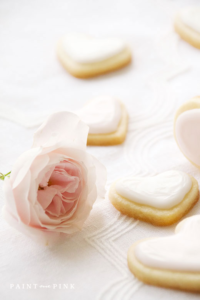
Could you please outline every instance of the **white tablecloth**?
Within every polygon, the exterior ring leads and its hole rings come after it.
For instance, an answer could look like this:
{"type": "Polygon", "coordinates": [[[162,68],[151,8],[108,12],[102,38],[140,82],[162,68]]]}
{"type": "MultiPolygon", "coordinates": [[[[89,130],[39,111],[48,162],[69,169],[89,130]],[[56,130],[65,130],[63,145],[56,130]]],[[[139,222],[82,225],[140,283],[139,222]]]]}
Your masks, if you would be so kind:
{"type": "MultiPolygon", "coordinates": [[[[34,129],[31,125],[38,124],[47,115],[54,111],[79,108],[88,100],[101,94],[114,95],[124,102],[130,114],[130,120],[127,138],[124,144],[111,147],[88,147],[88,151],[92,152],[106,167],[108,172],[107,190],[112,181],[119,177],[131,174],[144,176],[153,175],[166,170],[173,169],[186,171],[200,180],[200,171],[191,165],[180,152],[173,138],[173,117],[176,110],[181,104],[200,93],[200,51],[181,41],[173,31],[173,19],[176,11],[185,6],[199,4],[199,0],[100,0],[96,1],[86,0],[29,0],[1,0],[0,5],[0,134],[0,172],[9,172],[17,157],[31,146],[34,129]],[[127,40],[133,50],[133,64],[114,73],[92,79],[84,80],[73,78],[62,67],[56,58],[55,47],[57,40],[67,32],[83,32],[97,37],[118,36],[127,40]]],[[[153,287],[140,283],[128,270],[126,259],[128,247],[134,242],[145,237],[167,235],[173,233],[175,227],[161,228],[137,221],[122,215],[112,206],[107,198],[103,201],[96,203],[82,231],[69,238],[60,245],[52,247],[42,247],[7,225],[5,221],[0,218],[0,298],[7,300],[42,300],[46,299],[95,300],[164,299],[199,299],[198,295],[153,287]]],[[[1,181],[0,205],[3,206],[4,200],[1,181]]],[[[188,215],[199,213],[199,204],[188,215]]]]}

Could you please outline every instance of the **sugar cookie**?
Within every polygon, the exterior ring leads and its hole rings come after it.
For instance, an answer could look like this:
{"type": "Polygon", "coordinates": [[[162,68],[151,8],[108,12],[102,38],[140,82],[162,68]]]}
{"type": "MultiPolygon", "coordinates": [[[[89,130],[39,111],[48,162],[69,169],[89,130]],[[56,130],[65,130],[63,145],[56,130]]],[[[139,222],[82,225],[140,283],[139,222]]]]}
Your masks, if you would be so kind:
{"type": "Polygon", "coordinates": [[[116,70],[123,67],[131,62],[131,52],[129,48],[123,40],[115,38],[96,39],[84,35],[78,34],[68,34],[61,39],[58,44],[57,49],[58,58],[66,70],[74,76],[76,77],[83,78],[91,77],[116,70]]]}
{"type": "Polygon", "coordinates": [[[147,177],[143,178],[139,177],[129,177],[120,179],[113,183],[110,189],[109,196],[110,200],[117,210],[118,210],[122,213],[139,220],[145,221],[158,226],[165,226],[170,225],[181,219],[195,204],[198,200],[199,194],[197,181],[191,176],[182,172],[173,170],[165,172],[153,177],[147,177]]]}
{"type": "Polygon", "coordinates": [[[89,145],[105,145],[103,146],[121,144],[125,139],[127,131],[128,121],[128,115],[125,106],[118,100],[112,97],[106,96],[100,96],[95,98],[89,102],[80,110],[77,113],[83,122],[84,121],[89,127],[89,131],[87,143],[89,145]]]}
{"type": "Polygon", "coordinates": [[[128,266],[132,273],[140,280],[148,284],[169,288],[177,289],[194,292],[200,292],[200,215],[196,215],[185,219],[176,226],[175,235],[165,237],[148,239],[137,242],[130,247],[128,253],[128,266]]]}
{"type": "Polygon", "coordinates": [[[200,96],[193,98],[188,102],[182,105],[178,110],[175,116],[174,125],[174,135],[177,143],[179,147],[182,152],[191,163],[200,168],[200,142],[199,144],[200,136],[200,96]]]}
{"type": "Polygon", "coordinates": [[[181,37],[183,39],[187,42],[193,46],[197,48],[200,48],[200,7],[190,7],[188,8],[182,9],[177,15],[175,19],[174,26],[176,31],[181,37]]]}

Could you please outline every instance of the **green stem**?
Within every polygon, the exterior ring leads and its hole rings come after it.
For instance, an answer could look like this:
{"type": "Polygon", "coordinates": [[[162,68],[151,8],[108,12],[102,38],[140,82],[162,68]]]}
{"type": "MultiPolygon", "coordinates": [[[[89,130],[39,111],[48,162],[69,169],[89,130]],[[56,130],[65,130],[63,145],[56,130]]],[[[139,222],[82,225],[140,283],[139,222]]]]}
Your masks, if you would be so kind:
{"type": "Polygon", "coordinates": [[[0,173],[0,180],[3,180],[7,177],[11,177],[9,176],[11,173],[11,171],[6,174],[0,173]]]}

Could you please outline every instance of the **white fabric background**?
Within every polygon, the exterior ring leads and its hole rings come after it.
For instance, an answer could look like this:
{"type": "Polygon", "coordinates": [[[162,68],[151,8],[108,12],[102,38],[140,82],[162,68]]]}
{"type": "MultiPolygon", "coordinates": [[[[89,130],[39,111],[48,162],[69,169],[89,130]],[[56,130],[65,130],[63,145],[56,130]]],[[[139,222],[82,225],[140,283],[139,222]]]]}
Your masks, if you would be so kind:
{"type": "MultiPolygon", "coordinates": [[[[181,104],[200,93],[200,51],[181,41],[173,31],[173,19],[176,11],[185,6],[199,4],[198,0],[78,0],[17,0],[1,0],[0,5],[0,129],[0,172],[8,172],[19,155],[30,147],[34,130],[31,126],[40,122],[48,114],[54,111],[69,109],[78,109],[88,100],[101,94],[114,95],[123,101],[127,107],[130,117],[128,136],[123,145],[111,147],[88,147],[88,151],[92,152],[108,169],[108,189],[111,182],[121,176],[132,174],[144,176],[153,175],[166,170],[173,169],[186,171],[200,180],[200,172],[187,161],[178,149],[173,137],[173,117],[176,110],[181,104]],[[65,71],[56,58],[55,47],[57,40],[67,32],[81,32],[97,36],[118,36],[127,40],[133,50],[133,64],[117,72],[89,80],[82,80],[74,78],[65,71]]],[[[0,298],[6,300],[81,299],[94,300],[167,299],[174,298],[184,300],[199,299],[199,295],[158,288],[142,284],[128,271],[126,260],[127,250],[134,241],[147,237],[172,234],[175,227],[159,228],[123,216],[113,208],[107,197],[104,201],[95,204],[94,208],[82,231],[68,239],[60,245],[51,248],[38,245],[7,225],[4,220],[0,219],[0,298]],[[53,289],[52,284],[74,283],[75,289],[53,289]],[[38,284],[38,289],[22,289],[22,284],[38,284]],[[20,284],[21,289],[10,289],[10,284],[20,284]],[[42,288],[41,285],[49,285],[49,288],[42,288]]],[[[3,206],[4,200],[1,181],[0,205],[3,206]]],[[[200,213],[199,204],[189,214],[200,213]]]]}

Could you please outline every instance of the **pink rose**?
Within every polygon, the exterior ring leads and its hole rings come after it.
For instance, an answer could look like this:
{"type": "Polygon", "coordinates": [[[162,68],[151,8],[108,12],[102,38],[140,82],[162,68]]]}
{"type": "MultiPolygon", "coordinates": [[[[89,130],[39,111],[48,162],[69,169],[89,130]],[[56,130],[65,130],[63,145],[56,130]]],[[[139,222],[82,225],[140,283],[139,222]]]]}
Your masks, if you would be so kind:
{"type": "Polygon", "coordinates": [[[48,119],[37,131],[34,136],[34,140],[32,148],[21,155],[16,162],[12,169],[11,176],[5,180],[4,184],[5,200],[6,200],[3,212],[4,217],[8,223],[17,229],[30,236],[44,240],[48,243],[53,241],[59,237],[61,233],[67,234],[71,234],[81,229],[91,210],[94,203],[98,196],[103,197],[106,178],[106,172],[104,167],[92,156],[86,152],[86,147],[88,131],[88,126],[81,121],[77,116],[72,113],[66,112],[52,114],[48,119]]]}

